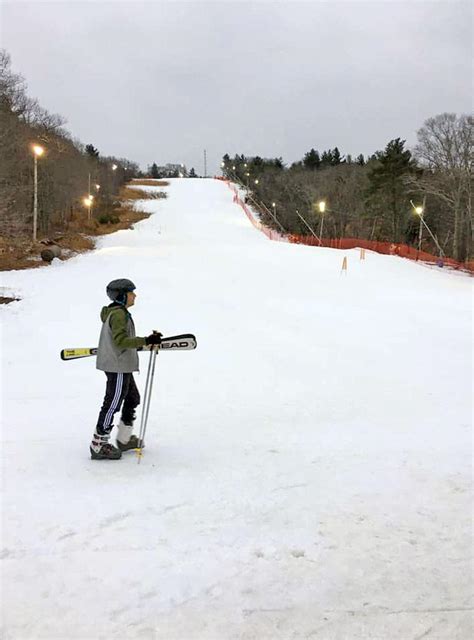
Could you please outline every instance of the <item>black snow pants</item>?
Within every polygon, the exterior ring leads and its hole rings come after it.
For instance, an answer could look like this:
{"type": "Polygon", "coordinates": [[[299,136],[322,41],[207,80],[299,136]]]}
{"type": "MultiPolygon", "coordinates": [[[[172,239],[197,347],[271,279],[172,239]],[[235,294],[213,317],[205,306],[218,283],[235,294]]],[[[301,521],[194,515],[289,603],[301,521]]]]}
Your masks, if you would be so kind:
{"type": "Polygon", "coordinates": [[[131,424],[135,418],[135,409],[140,403],[140,396],[136,385],[132,373],[116,373],[106,372],[107,380],[106,391],[102,407],[100,411],[97,426],[97,433],[100,435],[108,435],[111,431],[113,427],[113,420],[114,414],[120,410],[122,403],[123,405],[121,417],[125,424],[131,424]]]}

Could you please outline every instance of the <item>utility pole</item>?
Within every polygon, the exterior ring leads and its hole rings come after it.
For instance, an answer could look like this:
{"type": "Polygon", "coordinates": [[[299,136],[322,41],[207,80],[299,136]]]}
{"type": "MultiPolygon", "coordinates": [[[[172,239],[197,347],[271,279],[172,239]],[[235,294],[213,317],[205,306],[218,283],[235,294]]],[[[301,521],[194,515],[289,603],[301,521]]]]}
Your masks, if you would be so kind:
{"type": "Polygon", "coordinates": [[[204,150],[204,178],[208,177],[207,176],[207,153],[205,148],[204,150]]]}

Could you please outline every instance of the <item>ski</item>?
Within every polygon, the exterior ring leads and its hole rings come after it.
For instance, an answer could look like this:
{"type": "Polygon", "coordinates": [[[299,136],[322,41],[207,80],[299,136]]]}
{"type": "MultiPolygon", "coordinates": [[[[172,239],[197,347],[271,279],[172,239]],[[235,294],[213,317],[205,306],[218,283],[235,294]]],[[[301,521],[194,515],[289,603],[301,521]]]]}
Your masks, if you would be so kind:
{"type": "Polygon", "coordinates": [[[60,354],[62,360],[69,360],[81,358],[90,356],[97,355],[97,348],[70,348],[68,349],[63,349],[60,354]]]}
{"type": "MultiPolygon", "coordinates": [[[[158,346],[159,350],[167,351],[186,350],[194,350],[197,346],[197,342],[195,336],[192,334],[180,334],[182,335],[171,336],[162,338],[161,344],[158,346]]],[[[70,348],[61,350],[60,356],[63,361],[67,361],[97,355],[97,348],[70,348]]],[[[150,351],[152,347],[151,345],[139,348],[138,351],[150,351]]]]}

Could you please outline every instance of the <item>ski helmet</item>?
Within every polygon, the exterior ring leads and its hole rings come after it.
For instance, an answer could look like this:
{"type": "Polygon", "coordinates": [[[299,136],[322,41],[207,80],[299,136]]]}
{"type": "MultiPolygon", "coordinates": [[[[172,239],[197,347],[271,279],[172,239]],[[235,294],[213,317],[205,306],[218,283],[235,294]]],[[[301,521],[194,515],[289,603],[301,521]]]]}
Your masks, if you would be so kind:
{"type": "Polygon", "coordinates": [[[127,297],[127,293],[133,291],[137,288],[132,281],[126,278],[122,278],[111,281],[107,286],[106,291],[107,295],[112,301],[117,302],[121,304],[125,304],[127,297]]]}

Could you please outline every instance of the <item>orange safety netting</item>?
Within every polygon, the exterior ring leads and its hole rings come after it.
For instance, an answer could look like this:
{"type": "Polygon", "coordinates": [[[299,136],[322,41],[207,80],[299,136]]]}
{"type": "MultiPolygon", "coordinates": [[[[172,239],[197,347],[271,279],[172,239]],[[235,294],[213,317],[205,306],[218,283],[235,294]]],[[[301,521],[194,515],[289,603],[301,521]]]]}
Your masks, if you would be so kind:
{"type": "Polygon", "coordinates": [[[338,249],[346,249],[361,248],[388,255],[395,255],[417,261],[425,262],[467,271],[474,275],[474,261],[469,261],[462,263],[447,257],[440,257],[417,249],[408,245],[396,243],[353,238],[318,239],[312,236],[293,234],[282,234],[264,225],[261,221],[257,220],[250,209],[241,199],[235,186],[225,178],[218,177],[217,179],[225,181],[233,193],[233,199],[235,203],[240,205],[253,225],[271,239],[279,241],[338,249]]]}

